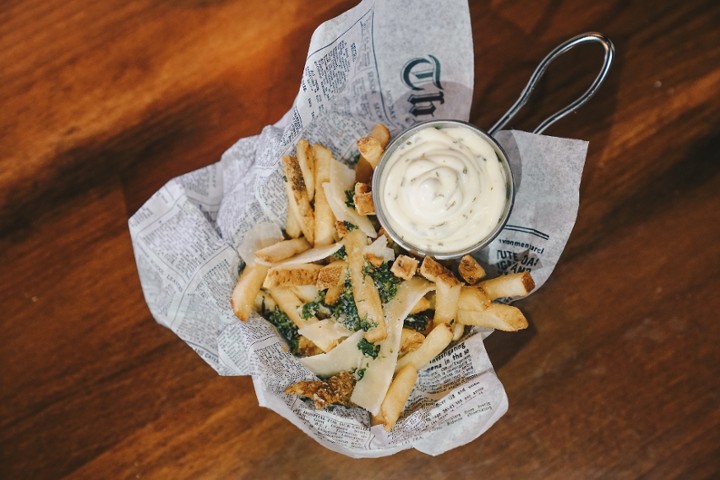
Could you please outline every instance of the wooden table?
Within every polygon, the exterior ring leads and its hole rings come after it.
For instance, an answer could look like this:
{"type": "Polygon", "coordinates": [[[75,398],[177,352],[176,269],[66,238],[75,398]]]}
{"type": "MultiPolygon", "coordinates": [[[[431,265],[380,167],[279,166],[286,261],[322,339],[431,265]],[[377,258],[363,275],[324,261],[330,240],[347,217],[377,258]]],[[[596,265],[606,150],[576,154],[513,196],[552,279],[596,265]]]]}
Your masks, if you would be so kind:
{"type": "MultiPolygon", "coordinates": [[[[553,126],[547,134],[590,140],[577,223],[557,270],[539,293],[520,303],[533,325],[521,334],[493,334],[486,344],[510,400],[510,412],[478,440],[435,458],[411,450],[377,460],[353,460],[324,449],[281,417],[258,406],[250,377],[219,377],[171,332],[154,322],[142,297],[126,222],[145,200],[170,178],[216,161],[236,139],[257,133],[287,112],[297,91],[311,33],[321,23],[354,5],[342,2],[263,1],[98,2],[94,1],[5,1],[0,8],[0,230],[2,330],[0,352],[0,478],[8,478],[626,478],[707,478],[720,476],[720,321],[720,176],[718,172],[720,144],[720,3],[708,0],[669,2],[492,1],[471,3],[476,61],[472,122],[486,128],[510,105],[541,57],[561,41],[583,31],[600,30],[617,43],[617,62],[599,95],[577,113],[553,126]]],[[[591,47],[558,62],[514,127],[528,129],[584,89],[596,71],[600,55],[591,47]]]]}

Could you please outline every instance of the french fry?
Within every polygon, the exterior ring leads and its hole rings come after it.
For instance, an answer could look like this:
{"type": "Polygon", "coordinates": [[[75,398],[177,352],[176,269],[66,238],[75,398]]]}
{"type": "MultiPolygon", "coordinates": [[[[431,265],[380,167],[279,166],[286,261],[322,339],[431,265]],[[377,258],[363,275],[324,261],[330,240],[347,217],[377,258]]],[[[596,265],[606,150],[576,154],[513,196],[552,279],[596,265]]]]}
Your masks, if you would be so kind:
{"type": "Polygon", "coordinates": [[[325,303],[329,305],[334,305],[339,299],[344,290],[344,285],[342,284],[329,287],[326,291],[325,299],[325,303]]]}
{"type": "Polygon", "coordinates": [[[290,287],[293,292],[297,295],[299,299],[305,303],[316,301],[318,297],[319,289],[314,285],[298,285],[290,287]]]}
{"type": "Polygon", "coordinates": [[[527,320],[523,313],[516,307],[498,303],[491,303],[487,308],[481,311],[473,310],[458,310],[457,319],[459,323],[466,325],[478,326],[511,332],[521,330],[527,328],[528,324],[527,320]]]}
{"type": "Polygon", "coordinates": [[[312,147],[306,139],[301,138],[298,142],[296,148],[297,159],[302,173],[305,184],[308,197],[311,202],[314,198],[315,192],[315,159],[312,147]]]}
{"type": "Polygon", "coordinates": [[[288,199],[288,207],[286,223],[286,234],[291,238],[297,238],[301,236],[302,232],[299,220],[297,216],[297,209],[293,207],[293,194],[289,182],[285,182],[285,186],[286,192],[288,199]]]}
{"type": "Polygon", "coordinates": [[[373,166],[361,155],[358,160],[355,166],[355,178],[357,182],[371,182],[374,171],[373,166]]]}
{"type": "MultiPolygon", "coordinates": [[[[377,417],[379,422],[384,425],[385,430],[389,432],[394,426],[399,418],[410,395],[417,381],[418,371],[412,364],[410,364],[397,371],[382,403],[377,417]]],[[[374,421],[373,424],[380,424],[374,421]]]]}
{"type": "Polygon", "coordinates": [[[504,275],[491,279],[482,281],[478,284],[486,293],[491,300],[507,297],[522,297],[526,296],[535,288],[535,284],[530,272],[517,273],[504,275]]]}
{"type": "Polygon", "coordinates": [[[328,202],[337,220],[347,222],[358,227],[369,237],[375,238],[377,233],[373,224],[369,217],[364,215],[360,215],[355,209],[346,204],[347,198],[346,192],[354,187],[355,183],[354,179],[355,175],[352,170],[337,160],[332,160],[330,167],[330,181],[323,184],[322,186],[325,191],[328,202]]]}
{"type": "Polygon", "coordinates": [[[442,323],[451,324],[456,317],[458,303],[461,292],[462,284],[451,276],[442,275],[437,277],[436,282],[436,298],[435,313],[433,321],[435,325],[442,323]]]}
{"type": "Polygon", "coordinates": [[[276,263],[291,257],[306,250],[310,249],[310,245],[305,238],[301,237],[282,241],[256,251],[255,255],[261,260],[268,263],[276,263]]]}
{"type": "Polygon", "coordinates": [[[285,177],[290,188],[289,203],[291,210],[298,220],[304,236],[312,246],[314,243],[314,212],[311,206],[303,175],[299,164],[297,158],[285,155],[281,160],[283,165],[285,177]]]}
{"type": "Polygon", "coordinates": [[[420,269],[421,275],[431,281],[435,282],[436,286],[435,314],[434,321],[435,326],[441,323],[450,324],[456,318],[457,307],[462,285],[452,273],[452,272],[431,257],[426,256],[423,261],[420,269]]]}
{"type": "Polygon", "coordinates": [[[411,315],[419,313],[432,308],[432,305],[429,299],[425,297],[422,297],[412,309],[410,312],[411,315]]]}
{"type": "Polygon", "coordinates": [[[330,181],[330,167],[331,163],[334,159],[331,151],[322,145],[314,144],[312,149],[315,160],[315,193],[314,202],[315,224],[315,244],[321,246],[330,244],[334,241],[335,231],[335,217],[328,202],[325,191],[322,187],[323,184],[330,181]]]}
{"type": "Polygon", "coordinates": [[[470,255],[465,255],[460,259],[458,267],[458,272],[465,282],[473,286],[476,283],[486,275],[486,273],[482,266],[470,255]]]}
{"type": "Polygon", "coordinates": [[[240,276],[236,285],[233,290],[230,300],[231,306],[234,312],[239,319],[243,321],[247,320],[253,310],[255,299],[262,286],[268,271],[268,267],[257,263],[246,266],[240,276]]]}
{"type": "Polygon", "coordinates": [[[409,328],[403,328],[401,332],[401,338],[400,343],[399,356],[403,356],[406,354],[416,350],[421,346],[425,338],[423,334],[413,329],[409,328]]]}
{"type": "Polygon", "coordinates": [[[491,303],[491,300],[482,288],[478,286],[462,286],[461,293],[458,302],[458,310],[464,310],[483,311],[489,307],[491,303]]]}
{"type": "Polygon", "coordinates": [[[262,286],[267,289],[279,287],[288,287],[302,285],[315,285],[322,266],[315,264],[293,264],[274,267],[271,267],[268,271],[262,286]]]}
{"type": "Polygon", "coordinates": [[[453,336],[453,341],[457,341],[461,338],[465,331],[465,325],[460,323],[461,322],[456,322],[452,324],[453,336]]]}
{"type": "MultiPolygon", "coordinates": [[[[302,138],[297,145],[297,157],[282,156],[288,202],[286,233],[290,238],[255,251],[257,262],[245,267],[229,300],[239,319],[246,320],[254,309],[265,316],[279,307],[298,328],[296,354],[323,370],[344,376],[342,395],[324,396],[318,408],[334,403],[351,404],[371,412],[373,425],[382,424],[389,432],[398,420],[417,381],[418,372],[456,340],[460,340],[469,325],[508,331],[516,331],[528,327],[527,319],[518,308],[492,301],[499,298],[525,296],[536,287],[529,273],[507,275],[487,280],[485,271],[471,255],[464,256],[457,266],[458,277],[448,268],[428,255],[420,262],[391,242],[381,229],[378,238],[371,244],[367,238],[377,236],[373,222],[366,216],[374,212],[370,187],[373,171],[389,142],[389,130],[379,123],[368,135],[357,142],[361,156],[354,172],[333,158],[332,152],[322,145],[312,145],[302,138]],[[377,268],[387,261],[392,261],[391,272],[399,281],[395,297],[383,305],[372,273],[364,268],[369,264],[377,268]],[[348,305],[337,303],[349,287],[360,322],[344,324],[348,305]],[[320,298],[335,308],[320,308],[319,317],[302,318],[303,306],[320,298]],[[402,327],[407,315],[434,310],[433,321],[425,314],[406,321],[415,328],[402,327]],[[353,187],[355,208],[346,206],[346,192],[353,187]],[[358,342],[361,338],[375,344],[374,354],[358,342]],[[344,244],[346,256],[342,261],[340,249],[344,244]],[[373,325],[366,332],[364,322],[373,325]]],[[[328,388],[329,382],[301,382],[287,388],[289,393],[310,397],[328,388]]],[[[378,279],[386,292],[387,278],[381,275],[378,279]]]]}
{"type": "Polygon", "coordinates": [[[406,365],[411,364],[418,370],[422,368],[439,354],[449,345],[453,338],[453,334],[452,327],[447,324],[442,323],[434,327],[425,339],[420,347],[399,359],[396,368],[396,372],[406,365]]]}
{"type": "Polygon", "coordinates": [[[349,232],[345,238],[346,251],[351,283],[356,306],[360,317],[375,325],[366,332],[365,339],[373,343],[384,339],[387,335],[387,331],[379,293],[372,278],[363,273],[364,261],[363,251],[367,243],[367,237],[360,229],[349,232]]]}
{"type": "Polygon", "coordinates": [[[304,319],[301,317],[299,312],[303,305],[303,302],[288,288],[279,287],[267,290],[278,306],[299,329],[317,321],[315,317],[304,319]]]}

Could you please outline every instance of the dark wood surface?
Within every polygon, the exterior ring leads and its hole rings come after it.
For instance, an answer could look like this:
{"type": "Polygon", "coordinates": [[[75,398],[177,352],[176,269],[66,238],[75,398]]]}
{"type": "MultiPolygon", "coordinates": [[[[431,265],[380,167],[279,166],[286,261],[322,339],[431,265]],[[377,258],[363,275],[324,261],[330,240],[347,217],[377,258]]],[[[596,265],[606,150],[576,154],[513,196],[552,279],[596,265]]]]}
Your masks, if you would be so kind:
{"type": "MultiPolygon", "coordinates": [[[[0,4],[0,319],[0,478],[543,478],[718,478],[720,474],[720,176],[718,172],[720,141],[720,3],[713,0],[587,2],[564,0],[471,2],[476,64],[472,122],[487,128],[514,99],[539,59],[560,42],[582,31],[600,30],[616,42],[618,57],[608,82],[588,105],[546,133],[590,140],[577,225],[554,275],[540,292],[520,304],[533,325],[524,333],[491,335],[487,347],[510,399],[510,411],[480,439],[435,458],[411,450],[377,460],[353,460],[324,449],[284,419],[258,406],[250,378],[220,378],[171,332],[153,322],[140,290],[126,221],[151,194],[172,177],[214,162],[234,141],[278,120],[290,107],[297,90],[310,36],[319,24],[355,4],[347,2],[253,1],[184,0],[171,2],[12,0],[0,4]]],[[[514,127],[528,129],[584,89],[596,71],[600,55],[590,46],[557,63],[514,127]]]]}

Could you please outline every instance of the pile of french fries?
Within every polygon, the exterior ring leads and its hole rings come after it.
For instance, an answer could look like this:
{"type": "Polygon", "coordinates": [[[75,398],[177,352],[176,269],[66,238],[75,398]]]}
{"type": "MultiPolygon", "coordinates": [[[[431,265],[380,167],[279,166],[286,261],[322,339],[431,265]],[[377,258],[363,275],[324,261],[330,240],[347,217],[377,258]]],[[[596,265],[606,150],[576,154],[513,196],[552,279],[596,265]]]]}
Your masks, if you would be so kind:
{"type": "Polygon", "coordinates": [[[373,172],[391,137],[386,127],[378,124],[368,135],[356,141],[360,156],[354,171],[337,161],[326,147],[299,140],[295,155],[281,157],[289,203],[285,239],[255,251],[255,260],[246,264],[231,297],[231,305],[239,320],[247,321],[252,313],[283,312],[298,343],[294,352],[320,379],[288,386],[286,393],[311,398],[318,409],[334,403],[362,407],[371,412],[373,424],[382,424],[389,432],[399,418],[415,384],[420,370],[464,334],[467,327],[477,326],[506,331],[519,331],[529,325],[519,308],[495,301],[508,297],[523,297],[534,289],[534,281],[528,272],[486,279],[485,271],[472,256],[467,255],[453,264],[443,264],[430,257],[417,258],[401,249],[378,227],[369,186],[373,172]],[[383,277],[381,285],[374,273],[387,266],[392,276],[383,277]],[[339,302],[345,302],[352,314],[336,313],[339,302]]]}

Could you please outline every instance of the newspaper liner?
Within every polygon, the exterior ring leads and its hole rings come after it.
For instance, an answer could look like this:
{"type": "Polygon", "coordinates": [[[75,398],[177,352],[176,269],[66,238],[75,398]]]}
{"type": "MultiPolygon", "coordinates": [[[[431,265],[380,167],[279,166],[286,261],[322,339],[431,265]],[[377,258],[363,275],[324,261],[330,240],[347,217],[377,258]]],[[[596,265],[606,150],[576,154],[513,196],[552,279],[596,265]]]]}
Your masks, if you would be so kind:
{"type": "MultiPolygon", "coordinates": [[[[508,410],[508,399],[482,343],[490,331],[478,329],[432,361],[421,373],[403,414],[391,432],[370,425],[370,414],[360,408],[334,407],[320,412],[303,400],[283,394],[284,387],[299,380],[315,378],[287,350],[272,326],[256,314],[248,322],[237,321],[228,302],[242,264],[236,248],[254,224],[267,221],[285,225],[286,201],[279,164],[280,155],[291,151],[300,135],[329,147],[337,158],[349,163],[357,156],[353,143],[379,121],[387,125],[393,134],[416,122],[433,118],[468,119],[473,85],[473,49],[467,2],[461,0],[445,1],[440,9],[431,1],[414,2],[412,9],[395,0],[367,1],[318,27],[312,38],[299,93],[291,110],[276,125],[265,127],[259,135],[241,139],[224,153],[220,162],[170,180],[129,219],[129,226],[141,283],[149,309],[157,322],[171,329],[221,375],[251,375],[259,404],[280,414],[327,448],[352,457],[380,457],[412,447],[433,456],[472,441],[488,429],[508,410]]],[[[512,131],[500,131],[496,137],[508,154],[516,185],[516,204],[505,229],[478,257],[492,275],[530,270],[539,288],[551,274],[568,239],[577,214],[579,185],[587,147],[587,142],[512,131]]]]}

